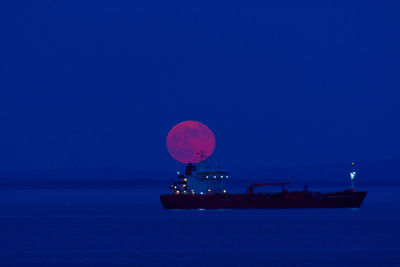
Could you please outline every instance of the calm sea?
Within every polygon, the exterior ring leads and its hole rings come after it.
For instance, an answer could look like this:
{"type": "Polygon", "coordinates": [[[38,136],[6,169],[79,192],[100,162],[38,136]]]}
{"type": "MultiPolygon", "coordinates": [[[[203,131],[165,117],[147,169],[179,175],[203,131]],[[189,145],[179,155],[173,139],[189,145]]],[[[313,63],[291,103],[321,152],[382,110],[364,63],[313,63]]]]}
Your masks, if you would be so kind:
{"type": "MultiPolygon", "coordinates": [[[[92,189],[8,189],[0,191],[0,266],[204,266],[400,266],[400,188],[381,187],[365,188],[369,192],[362,209],[240,210],[203,210],[171,211],[163,210],[159,202],[159,194],[165,192],[161,186],[152,188],[136,186],[136,188],[92,189]]],[[[322,191],[336,190],[336,188],[323,188],[322,191]]]]}

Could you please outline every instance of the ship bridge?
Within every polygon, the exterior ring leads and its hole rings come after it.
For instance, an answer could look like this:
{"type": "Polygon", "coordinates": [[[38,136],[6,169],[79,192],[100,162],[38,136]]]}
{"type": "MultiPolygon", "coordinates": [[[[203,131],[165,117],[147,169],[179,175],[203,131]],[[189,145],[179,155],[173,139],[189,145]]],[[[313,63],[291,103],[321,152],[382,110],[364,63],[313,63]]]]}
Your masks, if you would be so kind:
{"type": "Polygon", "coordinates": [[[187,193],[199,194],[220,193],[226,193],[226,181],[229,177],[227,171],[218,166],[213,166],[206,160],[204,160],[199,163],[195,164],[187,164],[185,174],[178,173],[178,180],[175,184],[175,191],[181,189],[178,193],[180,192],[187,193]],[[178,183],[179,187],[176,187],[178,183]]]}

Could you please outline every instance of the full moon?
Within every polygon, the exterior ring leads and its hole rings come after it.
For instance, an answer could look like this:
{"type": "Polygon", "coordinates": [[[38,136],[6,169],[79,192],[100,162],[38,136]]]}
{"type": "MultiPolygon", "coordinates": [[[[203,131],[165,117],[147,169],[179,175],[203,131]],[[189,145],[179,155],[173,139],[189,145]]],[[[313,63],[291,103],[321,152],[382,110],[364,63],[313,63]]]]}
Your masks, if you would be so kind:
{"type": "Polygon", "coordinates": [[[169,132],[167,138],[167,147],[168,151],[173,158],[182,163],[197,163],[211,156],[214,150],[215,146],[215,137],[212,131],[205,125],[199,122],[195,121],[184,121],[174,126],[169,132]]]}

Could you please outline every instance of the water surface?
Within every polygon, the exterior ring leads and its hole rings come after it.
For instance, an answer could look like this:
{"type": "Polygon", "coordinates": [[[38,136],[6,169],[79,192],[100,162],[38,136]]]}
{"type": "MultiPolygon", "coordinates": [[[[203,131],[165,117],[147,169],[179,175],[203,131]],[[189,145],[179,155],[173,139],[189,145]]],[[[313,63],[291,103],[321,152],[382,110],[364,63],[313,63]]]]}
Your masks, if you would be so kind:
{"type": "MultiPolygon", "coordinates": [[[[319,209],[271,210],[163,210],[159,202],[159,195],[163,190],[161,186],[157,188],[139,187],[133,188],[61,189],[18,189],[2,190],[0,196],[0,266],[64,266],[75,265],[98,266],[163,266],[210,266],[214,265],[249,266],[400,266],[400,203],[399,188],[382,187],[366,188],[369,192],[362,209],[319,209]]],[[[324,188],[326,192],[336,188],[324,188]]]]}

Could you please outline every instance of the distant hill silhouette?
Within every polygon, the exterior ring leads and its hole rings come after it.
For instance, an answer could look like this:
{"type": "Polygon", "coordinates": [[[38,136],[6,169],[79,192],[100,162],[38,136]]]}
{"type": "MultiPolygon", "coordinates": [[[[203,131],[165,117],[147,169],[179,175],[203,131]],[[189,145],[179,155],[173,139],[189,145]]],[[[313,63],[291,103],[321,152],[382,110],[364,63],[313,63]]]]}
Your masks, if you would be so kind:
{"type": "Polygon", "coordinates": [[[352,167],[357,171],[356,184],[361,185],[400,185],[400,159],[390,159],[388,160],[376,160],[355,162],[354,168],[350,163],[338,163],[315,165],[295,167],[259,169],[239,169],[231,171],[232,175],[247,180],[253,180],[257,181],[264,180],[285,180],[302,183],[310,183],[324,185],[348,184],[350,179],[349,173],[352,167]]]}
{"type": "MultiPolygon", "coordinates": [[[[64,188],[121,187],[152,186],[160,185],[168,187],[169,183],[176,175],[174,171],[157,170],[141,171],[126,169],[114,168],[116,169],[68,169],[36,170],[0,173],[0,188],[64,188]]],[[[231,183],[234,185],[265,181],[289,181],[295,184],[330,185],[348,185],[350,180],[349,175],[351,163],[334,163],[332,164],[327,164],[293,167],[271,168],[253,168],[231,169],[230,172],[231,183]]],[[[356,162],[355,166],[357,173],[356,185],[361,186],[386,185],[400,185],[400,159],[390,159],[386,160],[381,160],[356,162]]]]}

